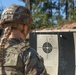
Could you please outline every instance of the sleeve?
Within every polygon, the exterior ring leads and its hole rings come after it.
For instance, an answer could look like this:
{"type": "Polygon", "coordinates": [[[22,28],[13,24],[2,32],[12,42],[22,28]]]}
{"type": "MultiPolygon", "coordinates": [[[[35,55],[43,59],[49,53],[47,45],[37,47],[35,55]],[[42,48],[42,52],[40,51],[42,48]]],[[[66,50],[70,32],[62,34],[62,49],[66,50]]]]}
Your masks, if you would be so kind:
{"type": "Polygon", "coordinates": [[[36,54],[32,54],[30,51],[25,58],[24,64],[25,66],[25,75],[47,75],[47,73],[45,67],[43,63],[38,57],[36,54]]]}

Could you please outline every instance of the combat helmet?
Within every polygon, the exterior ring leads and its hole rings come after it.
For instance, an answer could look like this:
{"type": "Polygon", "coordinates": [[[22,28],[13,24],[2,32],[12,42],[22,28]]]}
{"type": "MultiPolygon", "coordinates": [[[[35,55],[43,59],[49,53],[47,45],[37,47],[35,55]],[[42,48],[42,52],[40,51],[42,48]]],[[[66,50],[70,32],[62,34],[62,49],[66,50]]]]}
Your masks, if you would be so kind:
{"type": "Polygon", "coordinates": [[[30,12],[29,9],[26,8],[26,7],[19,5],[14,4],[12,5],[11,5],[5,8],[3,12],[2,11],[1,20],[0,24],[3,25],[8,25],[10,22],[10,25],[13,23],[26,24],[27,24],[27,25],[32,23],[32,17],[30,12]]]}

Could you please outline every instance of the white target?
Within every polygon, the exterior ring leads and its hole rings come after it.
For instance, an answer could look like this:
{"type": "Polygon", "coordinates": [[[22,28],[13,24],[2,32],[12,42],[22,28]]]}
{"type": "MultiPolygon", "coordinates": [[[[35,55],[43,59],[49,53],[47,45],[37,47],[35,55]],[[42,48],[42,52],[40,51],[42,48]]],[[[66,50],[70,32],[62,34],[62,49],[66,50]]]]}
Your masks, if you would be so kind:
{"type": "Polygon", "coordinates": [[[44,59],[44,63],[47,68],[48,73],[51,75],[57,75],[58,73],[58,35],[42,34],[38,34],[37,37],[37,51],[44,59]]]}

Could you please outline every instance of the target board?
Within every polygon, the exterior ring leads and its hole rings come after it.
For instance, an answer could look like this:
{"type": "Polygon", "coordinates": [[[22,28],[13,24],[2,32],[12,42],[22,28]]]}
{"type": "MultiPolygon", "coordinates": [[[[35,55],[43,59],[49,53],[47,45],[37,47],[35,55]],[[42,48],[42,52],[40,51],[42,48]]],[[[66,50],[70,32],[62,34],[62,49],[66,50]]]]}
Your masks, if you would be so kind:
{"type": "Polygon", "coordinates": [[[36,33],[32,32],[30,35],[30,46],[35,49],[38,53],[40,55],[44,58],[44,63],[47,71],[49,75],[76,75],[76,30],[75,32],[73,31],[70,32],[66,31],[62,31],[60,32],[34,32],[36,33]]]}
{"type": "Polygon", "coordinates": [[[48,74],[51,75],[58,75],[58,35],[54,34],[55,35],[46,34],[48,35],[44,34],[40,34],[42,35],[38,34],[37,37],[37,51],[44,59],[44,63],[47,69],[48,74]]]}

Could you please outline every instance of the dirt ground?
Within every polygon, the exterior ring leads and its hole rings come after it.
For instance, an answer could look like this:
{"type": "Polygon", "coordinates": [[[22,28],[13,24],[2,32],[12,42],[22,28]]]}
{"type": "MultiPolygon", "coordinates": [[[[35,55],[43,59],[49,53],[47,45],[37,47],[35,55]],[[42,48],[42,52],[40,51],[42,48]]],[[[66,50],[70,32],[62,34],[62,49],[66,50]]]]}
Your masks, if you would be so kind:
{"type": "Polygon", "coordinates": [[[66,24],[58,28],[59,30],[59,28],[62,29],[76,29],[76,23],[71,23],[73,24],[66,24]]]}
{"type": "Polygon", "coordinates": [[[60,29],[62,30],[63,29],[76,29],[76,22],[74,23],[62,25],[59,26],[54,28],[55,30],[58,29],[56,30],[60,29]]]}

